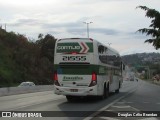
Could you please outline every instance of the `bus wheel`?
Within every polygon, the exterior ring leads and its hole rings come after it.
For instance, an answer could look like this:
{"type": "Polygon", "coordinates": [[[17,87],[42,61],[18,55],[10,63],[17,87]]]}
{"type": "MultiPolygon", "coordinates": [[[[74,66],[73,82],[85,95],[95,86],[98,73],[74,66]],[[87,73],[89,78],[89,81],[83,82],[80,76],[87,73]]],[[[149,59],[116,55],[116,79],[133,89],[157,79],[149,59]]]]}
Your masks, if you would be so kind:
{"type": "Polygon", "coordinates": [[[109,95],[109,87],[107,85],[107,89],[105,84],[103,91],[103,95],[101,97],[102,99],[106,99],[109,95]]]}
{"type": "Polygon", "coordinates": [[[106,90],[107,88],[106,93],[106,98],[109,97],[109,85],[107,85],[107,86],[106,90]]]}
{"type": "Polygon", "coordinates": [[[116,92],[114,93],[119,93],[119,89],[118,89],[114,91],[116,92]]]}
{"type": "Polygon", "coordinates": [[[119,82],[119,86],[117,90],[115,90],[115,93],[119,93],[120,85],[120,84],[119,82]]]}
{"type": "Polygon", "coordinates": [[[67,95],[66,98],[68,102],[73,102],[75,98],[76,97],[72,96],[67,95]]]}

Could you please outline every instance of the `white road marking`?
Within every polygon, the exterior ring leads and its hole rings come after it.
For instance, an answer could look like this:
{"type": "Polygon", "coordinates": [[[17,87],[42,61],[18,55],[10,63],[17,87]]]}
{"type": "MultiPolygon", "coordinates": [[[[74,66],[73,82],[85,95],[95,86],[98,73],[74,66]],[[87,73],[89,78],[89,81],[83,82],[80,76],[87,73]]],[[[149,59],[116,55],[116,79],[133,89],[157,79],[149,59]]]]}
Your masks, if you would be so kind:
{"type": "Polygon", "coordinates": [[[134,102],[127,102],[125,103],[129,103],[129,104],[134,102]]]}
{"type": "Polygon", "coordinates": [[[130,106],[130,107],[136,111],[140,111],[140,110],[130,106]]]}
{"type": "Polygon", "coordinates": [[[99,117],[106,120],[121,120],[119,119],[118,119],[110,117],[99,117]]]}
{"type": "Polygon", "coordinates": [[[139,111],[139,110],[133,107],[128,105],[124,106],[120,106],[119,106],[114,105],[110,107],[113,107],[122,109],[125,108],[130,108],[136,110],[134,111],[139,111]]]}
{"type": "Polygon", "coordinates": [[[126,105],[128,106],[118,106],[114,105],[110,107],[121,108],[119,109],[124,108],[130,108],[131,106],[126,105]]]}
{"type": "Polygon", "coordinates": [[[126,102],[116,102],[119,104],[124,104],[126,102]]]}
{"type": "Polygon", "coordinates": [[[150,103],[148,102],[142,102],[145,103],[150,103]]]}
{"type": "Polygon", "coordinates": [[[103,111],[104,111],[111,106],[119,101],[124,98],[128,95],[134,92],[136,89],[133,90],[129,92],[123,96],[122,96],[119,98],[115,100],[111,103],[104,107],[100,109],[96,112],[85,118],[82,120],[89,120],[93,118],[93,117],[97,115],[103,111]]]}
{"type": "Polygon", "coordinates": [[[104,110],[107,111],[114,111],[112,110],[104,110]]]}
{"type": "Polygon", "coordinates": [[[154,117],[149,117],[151,118],[147,118],[139,119],[140,120],[160,120],[154,117]]]}

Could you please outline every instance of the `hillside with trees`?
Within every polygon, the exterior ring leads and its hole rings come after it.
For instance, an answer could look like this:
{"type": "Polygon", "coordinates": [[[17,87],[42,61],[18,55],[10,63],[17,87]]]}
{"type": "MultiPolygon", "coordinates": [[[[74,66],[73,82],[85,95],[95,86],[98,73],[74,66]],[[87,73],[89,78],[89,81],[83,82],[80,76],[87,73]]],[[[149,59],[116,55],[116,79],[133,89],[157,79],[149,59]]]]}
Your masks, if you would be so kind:
{"type": "Polygon", "coordinates": [[[144,68],[147,67],[150,69],[151,75],[152,76],[154,76],[156,74],[160,74],[160,53],[138,53],[136,54],[126,55],[122,56],[122,59],[125,64],[130,66],[131,67],[135,67],[133,68],[137,69],[138,72],[141,72],[146,69],[144,68]],[[143,67],[144,66],[146,67],[143,67]]]}
{"type": "Polygon", "coordinates": [[[54,52],[54,47],[56,39],[52,35],[48,34],[43,37],[43,35],[39,34],[38,38],[39,39],[34,42],[28,39],[24,35],[18,34],[13,33],[15,32],[7,32],[4,30],[0,28],[0,87],[12,86],[16,86],[22,82],[27,81],[32,81],[36,84],[38,85],[53,84],[52,77],[53,70],[54,52]]]}

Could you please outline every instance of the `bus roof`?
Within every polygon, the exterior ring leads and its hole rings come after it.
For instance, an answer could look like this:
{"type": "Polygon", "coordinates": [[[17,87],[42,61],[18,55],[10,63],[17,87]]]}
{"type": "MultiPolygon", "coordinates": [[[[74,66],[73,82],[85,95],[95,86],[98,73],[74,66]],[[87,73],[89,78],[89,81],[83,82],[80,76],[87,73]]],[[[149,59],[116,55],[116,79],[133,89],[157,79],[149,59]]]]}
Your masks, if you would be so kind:
{"type": "Polygon", "coordinates": [[[61,39],[58,39],[58,41],[65,40],[89,40],[93,41],[93,39],[91,38],[65,38],[61,39]]]}
{"type": "Polygon", "coordinates": [[[115,53],[120,56],[119,52],[111,47],[107,45],[103,44],[100,42],[94,39],[90,38],[61,38],[63,39],[58,39],[57,43],[58,41],[67,40],[88,40],[99,43],[103,45],[108,48],[115,53]]]}

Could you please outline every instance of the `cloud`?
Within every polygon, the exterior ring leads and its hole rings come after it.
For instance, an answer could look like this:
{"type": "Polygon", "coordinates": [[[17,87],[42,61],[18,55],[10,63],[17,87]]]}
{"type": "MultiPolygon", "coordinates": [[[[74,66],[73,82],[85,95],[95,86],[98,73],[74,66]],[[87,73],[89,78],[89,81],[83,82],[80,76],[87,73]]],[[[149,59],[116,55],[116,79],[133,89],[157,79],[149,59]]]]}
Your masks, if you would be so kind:
{"type": "Polygon", "coordinates": [[[71,34],[75,35],[79,35],[84,36],[86,33],[86,29],[84,28],[68,28],[66,31],[71,34]]]}
{"type": "MultiPolygon", "coordinates": [[[[83,17],[74,22],[62,22],[60,23],[56,22],[50,23],[52,22],[46,22],[45,20],[39,19],[37,17],[33,19],[34,18],[28,18],[23,16],[22,18],[16,19],[14,23],[12,23],[8,24],[14,27],[22,27],[24,26],[35,27],[37,26],[43,30],[47,31],[46,32],[46,33],[50,33],[59,34],[65,32],[74,35],[78,35],[82,36],[86,35],[86,33],[87,29],[85,23],[84,25],[83,21],[87,21],[91,18],[89,17],[83,17]]],[[[143,35],[142,34],[135,31],[136,32],[124,32],[114,28],[100,28],[92,27],[89,29],[90,33],[94,33],[106,35],[120,35],[118,36],[124,35],[134,39],[146,39],[150,37],[143,35]]]]}
{"type": "Polygon", "coordinates": [[[120,31],[114,29],[104,28],[94,28],[90,30],[91,32],[104,34],[107,35],[116,35],[120,33],[120,31]]]}
{"type": "Polygon", "coordinates": [[[24,26],[32,26],[41,25],[42,24],[40,20],[36,19],[27,18],[24,18],[16,20],[14,23],[9,23],[9,25],[19,27],[26,25],[24,26]]]}
{"type": "Polygon", "coordinates": [[[90,17],[81,17],[83,18],[79,18],[79,19],[74,21],[74,18],[73,21],[67,21],[68,19],[67,20],[66,18],[66,22],[62,21],[60,22],[48,23],[44,23],[42,27],[45,28],[77,28],[85,26],[84,25],[84,23],[83,22],[88,20],[92,18],[90,17]]]}
{"type": "MultiPolygon", "coordinates": [[[[116,35],[120,33],[120,32],[114,29],[100,28],[93,28],[88,31],[92,33],[97,33],[107,35],[116,35]]],[[[87,32],[86,28],[67,28],[67,30],[66,31],[71,34],[79,34],[83,35],[86,34],[86,30],[87,32]]]]}
{"type": "Polygon", "coordinates": [[[80,23],[73,22],[70,22],[66,23],[45,23],[41,26],[44,28],[48,28],[46,29],[51,28],[65,28],[69,27],[73,28],[81,26],[78,24],[80,23]]]}
{"type": "Polygon", "coordinates": [[[133,37],[135,39],[144,39],[145,40],[151,38],[151,36],[146,36],[146,34],[142,34],[142,33],[135,31],[137,32],[131,32],[127,33],[127,35],[133,37]]]}
{"type": "MultiPolygon", "coordinates": [[[[129,1],[127,0],[77,0],[75,1],[76,0],[72,1],[72,3],[75,2],[75,3],[84,4],[94,4],[102,2],[108,3],[106,2],[111,2],[115,1],[119,2],[124,1],[129,1]]],[[[130,1],[131,1],[132,0],[130,0],[130,1]]]]}

